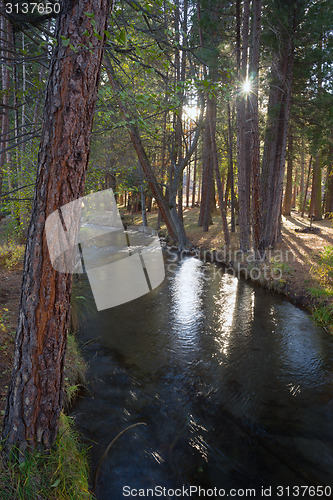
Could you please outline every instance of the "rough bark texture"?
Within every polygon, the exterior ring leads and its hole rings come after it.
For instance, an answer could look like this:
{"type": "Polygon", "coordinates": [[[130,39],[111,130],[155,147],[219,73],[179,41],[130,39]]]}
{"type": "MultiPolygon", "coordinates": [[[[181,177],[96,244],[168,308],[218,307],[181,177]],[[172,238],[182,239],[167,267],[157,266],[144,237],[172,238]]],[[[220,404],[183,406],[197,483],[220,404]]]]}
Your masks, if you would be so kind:
{"type": "Polygon", "coordinates": [[[251,155],[252,177],[252,224],[253,248],[255,253],[262,252],[262,241],[261,210],[260,185],[260,148],[259,125],[258,98],[259,74],[260,42],[261,18],[261,0],[257,0],[253,5],[252,36],[252,43],[250,53],[250,57],[249,72],[252,80],[252,88],[249,97],[249,115],[251,127],[251,155]]]}
{"type": "MultiPolygon", "coordinates": [[[[237,19],[237,26],[242,25],[242,46],[237,47],[237,52],[239,52],[241,57],[239,62],[240,66],[238,68],[239,81],[236,104],[237,110],[237,154],[238,176],[239,223],[239,230],[240,250],[247,251],[250,245],[250,209],[249,202],[250,190],[249,177],[246,146],[246,97],[242,91],[242,84],[245,82],[247,74],[247,57],[250,7],[249,6],[249,0],[244,0],[242,23],[237,19]]],[[[238,15],[240,15],[239,9],[237,9],[238,15]]],[[[237,35],[237,40],[240,38],[237,35]]]]}
{"type": "Polygon", "coordinates": [[[96,100],[103,42],[92,36],[89,40],[93,45],[92,50],[84,50],[74,53],[71,48],[63,45],[61,36],[70,39],[71,44],[88,43],[88,39],[83,33],[86,29],[91,35],[95,30],[85,12],[94,12],[97,33],[104,38],[110,6],[109,0],[86,0],[81,2],[63,1],[57,23],[57,43],[52,60],[44,109],[42,135],[39,153],[37,178],[31,222],[29,227],[24,264],[24,271],[12,376],[8,396],[3,431],[7,452],[15,446],[23,452],[37,448],[49,448],[56,438],[60,411],[62,406],[63,368],[70,307],[71,275],[57,272],[51,267],[45,233],[45,221],[47,216],[64,204],[78,198],[83,194],[85,177],[89,154],[91,132],[96,100]]]}
{"type": "Polygon", "coordinates": [[[286,145],[289,119],[294,55],[293,35],[295,28],[295,20],[296,12],[294,8],[290,32],[285,29],[281,34],[281,49],[272,65],[268,109],[268,116],[266,125],[265,142],[262,165],[261,188],[263,207],[262,225],[263,229],[263,239],[262,244],[264,248],[274,247],[281,237],[281,209],[283,189],[283,180],[286,151],[286,145]]]}

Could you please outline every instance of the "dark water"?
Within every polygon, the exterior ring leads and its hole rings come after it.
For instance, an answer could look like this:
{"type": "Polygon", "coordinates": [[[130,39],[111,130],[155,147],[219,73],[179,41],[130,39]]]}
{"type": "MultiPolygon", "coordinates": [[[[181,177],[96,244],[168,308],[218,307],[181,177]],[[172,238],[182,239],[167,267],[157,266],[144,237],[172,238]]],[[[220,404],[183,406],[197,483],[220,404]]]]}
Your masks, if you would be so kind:
{"type": "Polygon", "coordinates": [[[91,446],[93,471],[108,445],[117,434],[130,425],[139,422],[146,423],[129,430],[115,442],[102,464],[98,475],[96,492],[98,499],[123,499],[123,487],[152,488],[157,485],[168,488],[196,485],[207,488],[256,488],[258,499],[261,486],[294,485],[333,485],[333,338],[313,323],[305,313],[281,298],[227,274],[222,269],[190,257],[177,264],[169,264],[167,277],[161,286],[146,296],[118,307],[90,315],[81,334],[85,355],[89,363],[88,386],[74,408],[77,425],[91,446]]]}

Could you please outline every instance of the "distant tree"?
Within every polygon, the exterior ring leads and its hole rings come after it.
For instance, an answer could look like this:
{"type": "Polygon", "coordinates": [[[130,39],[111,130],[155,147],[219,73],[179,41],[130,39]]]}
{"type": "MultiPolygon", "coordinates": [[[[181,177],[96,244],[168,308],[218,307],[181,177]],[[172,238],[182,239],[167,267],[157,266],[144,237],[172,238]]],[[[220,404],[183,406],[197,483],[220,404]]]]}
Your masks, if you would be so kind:
{"type": "Polygon", "coordinates": [[[283,209],[283,215],[287,216],[291,216],[292,202],[292,186],[293,164],[293,135],[290,129],[288,136],[288,141],[287,164],[287,178],[284,198],[283,209]]]}

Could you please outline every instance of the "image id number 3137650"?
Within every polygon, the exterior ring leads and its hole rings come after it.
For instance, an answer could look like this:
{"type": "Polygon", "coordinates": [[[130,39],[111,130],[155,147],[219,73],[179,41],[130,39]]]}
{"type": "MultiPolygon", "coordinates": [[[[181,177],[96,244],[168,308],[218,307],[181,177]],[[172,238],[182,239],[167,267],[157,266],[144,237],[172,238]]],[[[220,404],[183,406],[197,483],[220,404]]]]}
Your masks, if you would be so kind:
{"type": "Polygon", "coordinates": [[[291,487],[289,486],[277,486],[276,492],[278,497],[309,497],[317,497],[315,498],[321,497],[325,498],[326,497],[331,497],[332,492],[332,488],[329,486],[298,486],[296,485],[291,487]]]}

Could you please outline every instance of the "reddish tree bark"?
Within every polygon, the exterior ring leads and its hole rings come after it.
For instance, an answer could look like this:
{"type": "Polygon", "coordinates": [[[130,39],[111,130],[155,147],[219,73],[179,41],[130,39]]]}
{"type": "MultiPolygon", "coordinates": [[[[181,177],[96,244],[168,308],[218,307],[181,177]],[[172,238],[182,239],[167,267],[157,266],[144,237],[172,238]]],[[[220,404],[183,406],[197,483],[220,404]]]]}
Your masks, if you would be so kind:
{"type": "Polygon", "coordinates": [[[15,343],[14,364],[8,396],[2,436],[5,440],[5,446],[8,453],[14,446],[22,452],[39,448],[50,448],[57,435],[59,416],[62,406],[63,371],[67,332],[70,310],[71,274],[58,273],[51,266],[45,234],[45,219],[59,207],[81,196],[83,192],[90,147],[90,141],[104,41],[110,5],[109,0],[85,0],[80,2],[62,1],[56,29],[57,44],[52,58],[43,117],[43,125],[38,160],[38,168],[32,216],[28,232],[19,315],[18,328],[15,343]],[[91,50],[80,50],[76,53],[61,42],[68,38],[72,45],[92,43],[91,50]],[[92,25],[85,12],[93,12],[96,25],[92,25]],[[89,39],[83,34],[86,29],[91,35],[89,39]],[[93,34],[95,29],[99,36],[99,40],[93,34]]]}

